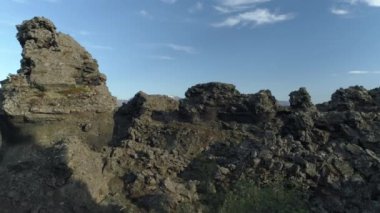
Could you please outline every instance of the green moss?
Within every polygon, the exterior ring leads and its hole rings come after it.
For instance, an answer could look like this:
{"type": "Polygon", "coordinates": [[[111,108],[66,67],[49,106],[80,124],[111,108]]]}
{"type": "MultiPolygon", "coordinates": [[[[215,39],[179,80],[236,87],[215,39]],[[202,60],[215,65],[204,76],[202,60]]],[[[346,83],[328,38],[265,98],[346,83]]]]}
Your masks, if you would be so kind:
{"type": "Polygon", "coordinates": [[[62,95],[68,96],[73,95],[78,95],[88,93],[90,91],[88,87],[82,86],[73,86],[64,90],[59,91],[58,93],[62,95]]]}

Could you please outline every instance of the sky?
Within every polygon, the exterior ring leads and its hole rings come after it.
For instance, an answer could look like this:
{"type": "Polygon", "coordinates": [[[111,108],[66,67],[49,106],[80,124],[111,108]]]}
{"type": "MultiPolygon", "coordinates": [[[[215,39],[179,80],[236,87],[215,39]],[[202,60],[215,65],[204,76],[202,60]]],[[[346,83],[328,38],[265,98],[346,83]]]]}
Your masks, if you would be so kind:
{"type": "Polygon", "coordinates": [[[278,100],[288,100],[288,94],[300,87],[307,87],[315,103],[327,101],[336,89],[360,84],[368,89],[380,87],[380,0],[0,0],[0,79],[5,79],[9,73],[16,73],[20,66],[21,48],[16,38],[16,25],[35,16],[45,16],[54,22],[58,30],[72,36],[98,60],[101,72],[108,76],[107,84],[112,94],[120,99],[129,99],[140,90],[150,94],[161,94],[183,97],[186,90],[195,84],[216,81],[235,84],[238,90],[243,93],[255,93],[262,89],[270,89],[278,100]]]}

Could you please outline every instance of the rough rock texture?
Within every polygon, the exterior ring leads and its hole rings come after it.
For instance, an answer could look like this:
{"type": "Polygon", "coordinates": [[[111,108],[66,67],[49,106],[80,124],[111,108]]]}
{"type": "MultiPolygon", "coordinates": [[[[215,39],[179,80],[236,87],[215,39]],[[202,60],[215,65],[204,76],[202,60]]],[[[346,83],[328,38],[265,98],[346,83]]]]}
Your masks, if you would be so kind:
{"type": "MultiPolygon", "coordinates": [[[[269,91],[263,91],[250,95],[240,94],[232,85],[219,83],[209,83],[194,86],[186,92],[186,98],[179,101],[178,110],[174,100],[160,96],[149,96],[140,92],[127,104],[120,108],[117,117],[121,120],[128,121],[127,125],[119,123],[119,131],[124,132],[113,151],[106,168],[110,171],[117,171],[119,178],[124,181],[123,193],[137,206],[148,211],[170,212],[175,211],[185,202],[192,211],[209,212],[219,208],[215,201],[240,179],[254,180],[258,185],[265,185],[280,181],[286,186],[299,188],[308,194],[308,204],[311,212],[378,212],[380,208],[379,174],[380,168],[380,121],[380,114],[373,102],[361,103],[354,97],[344,100],[360,106],[365,112],[337,109],[333,98],[330,102],[322,105],[329,110],[320,111],[312,104],[311,99],[305,88],[290,93],[290,108],[280,107],[269,91]]],[[[370,93],[362,88],[348,89],[350,93],[370,93]]],[[[371,91],[372,96],[377,96],[376,89],[371,91]]]]}
{"type": "Polygon", "coordinates": [[[379,107],[380,93],[379,88],[367,91],[364,87],[360,86],[353,86],[346,89],[342,88],[338,90],[331,96],[331,100],[327,103],[322,104],[318,106],[322,110],[329,110],[344,111],[348,110],[357,111],[363,111],[367,112],[374,111],[379,111],[379,107]]]}
{"type": "Polygon", "coordinates": [[[240,94],[240,92],[236,90],[234,85],[211,82],[213,83],[201,84],[191,87],[186,93],[186,99],[181,101],[179,111],[182,116],[189,121],[193,122],[202,121],[215,121],[217,120],[243,122],[252,122],[256,120],[270,120],[276,112],[278,106],[276,101],[269,90],[263,90],[255,94],[250,95],[240,94]]]}
{"type": "Polygon", "coordinates": [[[5,80],[1,82],[3,99],[0,107],[3,115],[2,119],[6,120],[13,126],[8,129],[8,134],[14,133],[13,137],[33,138],[37,143],[49,143],[52,138],[60,139],[70,132],[77,134],[89,141],[105,141],[112,135],[112,113],[116,106],[116,100],[110,94],[105,84],[106,77],[99,72],[97,63],[88,52],[69,36],[58,32],[52,22],[42,17],[36,17],[17,26],[17,37],[23,49],[20,69],[17,75],[11,75],[5,80]]]}
{"type": "Polygon", "coordinates": [[[44,18],[35,18],[18,26],[19,32],[18,37],[24,48],[22,66],[18,74],[4,81],[0,97],[1,133],[5,141],[0,151],[0,208],[2,212],[182,212],[219,212],[225,196],[239,181],[248,180],[261,187],[279,183],[287,188],[294,188],[303,192],[310,212],[380,212],[380,88],[369,90],[358,86],[336,90],[329,102],[315,106],[305,87],[290,93],[289,107],[280,106],[269,90],[262,90],[255,94],[241,94],[233,85],[216,82],[196,85],[188,89],[185,99],[176,100],[166,96],[150,95],[141,92],[112,114],[115,101],[109,94],[93,59],[68,36],[55,32],[55,26],[44,18]],[[113,128],[112,144],[100,137],[106,131],[102,128],[113,128]],[[54,70],[63,78],[51,80],[51,73],[44,75],[42,70],[54,70]],[[95,150],[90,136],[99,142],[95,150]],[[44,63],[45,57],[52,57],[44,63]]]}
{"type": "Polygon", "coordinates": [[[100,153],[94,152],[84,143],[77,138],[68,136],[65,140],[57,142],[49,148],[41,147],[35,144],[26,144],[20,145],[10,148],[5,152],[0,165],[0,202],[1,212],[63,212],[117,212],[121,208],[114,205],[101,205],[107,202],[108,197],[108,183],[113,176],[102,173],[103,159],[100,153]]]}

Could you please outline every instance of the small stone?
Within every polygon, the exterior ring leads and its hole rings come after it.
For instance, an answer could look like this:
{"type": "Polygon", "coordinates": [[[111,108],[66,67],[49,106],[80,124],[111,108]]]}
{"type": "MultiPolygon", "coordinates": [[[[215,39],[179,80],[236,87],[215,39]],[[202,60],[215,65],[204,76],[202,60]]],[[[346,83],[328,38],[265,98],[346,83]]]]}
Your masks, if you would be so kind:
{"type": "Polygon", "coordinates": [[[175,193],[176,192],[176,188],[175,183],[170,180],[170,178],[166,178],[164,181],[164,185],[168,191],[175,193]]]}
{"type": "Polygon", "coordinates": [[[253,166],[256,167],[260,164],[261,160],[260,158],[256,158],[254,159],[253,160],[253,166]]]}
{"type": "Polygon", "coordinates": [[[310,176],[311,177],[316,177],[318,174],[316,169],[316,165],[312,163],[307,162],[305,166],[306,167],[305,170],[306,174],[310,176]]]}
{"type": "Polygon", "coordinates": [[[219,167],[219,169],[221,173],[221,174],[226,175],[230,173],[230,170],[227,168],[223,167],[219,167]]]}
{"type": "Polygon", "coordinates": [[[350,165],[349,163],[342,161],[338,160],[334,160],[334,166],[340,173],[340,174],[346,178],[347,178],[353,175],[354,174],[354,170],[353,169],[350,165]]]}
{"type": "Polygon", "coordinates": [[[150,176],[149,176],[147,177],[146,178],[146,182],[147,184],[153,186],[151,185],[156,185],[157,183],[156,179],[154,177],[150,176]]]}
{"type": "Polygon", "coordinates": [[[365,150],[367,154],[377,161],[379,164],[380,162],[380,158],[372,151],[368,149],[365,150]]]}
{"type": "Polygon", "coordinates": [[[352,154],[356,155],[363,154],[364,152],[364,150],[359,146],[355,144],[347,144],[346,146],[346,150],[350,152],[352,154]]]}

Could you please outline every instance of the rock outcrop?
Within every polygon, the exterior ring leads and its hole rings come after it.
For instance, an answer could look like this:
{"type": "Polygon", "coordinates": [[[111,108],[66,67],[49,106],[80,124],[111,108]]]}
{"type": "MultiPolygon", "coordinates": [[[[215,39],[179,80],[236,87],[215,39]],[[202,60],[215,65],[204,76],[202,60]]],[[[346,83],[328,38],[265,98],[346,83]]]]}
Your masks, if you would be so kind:
{"type": "Polygon", "coordinates": [[[54,138],[58,140],[69,134],[75,134],[94,144],[107,141],[112,136],[112,114],[116,106],[116,99],[110,95],[105,83],[106,79],[105,75],[99,72],[97,61],[69,35],[57,32],[53,23],[44,17],[36,17],[17,26],[17,37],[23,49],[20,69],[16,75],[11,75],[5,80],[1,82],[3,99],[0,107],[3,115],[2,119],[7,120],[13,127],[6,134],[14,134],[8,138],[13,138],[18,141],[31,138],[38,143],[48,143],[54,138]]]}
{"type": "Polygon", "coordinates": [[[278,106],[276,101],[269,90],[263,90],[256,94],[250,95],[240,94],[240,92],[236,90],[235,85],[211,82],[213,83],[201,84],[192,87],[185,93],[186,99],[182,100],[180,104],[180,112],[184,117],[186,119],[193,122],[202,121],[215,121],[217,120],[243,122],[251,122],[261,120],[269,120],[276,112],[278,106]]]}
{"type": "Polygon", "coordinates": [[[35,18],[18,26],[18,38],[23,48],[23,57],[21,69],[2,83],[0,94],[1,133],[5,141],[0,151],[0,209],[5,212],[216,212],[221,209],[228,193],[243,181],[249,181],[259,187],[279,185],[287,189],[295,189],[301,193],[309,212],[380,212],[380,88],[369,90],[358,86],[336,90],[329,102],[315,106],[305,87],[290,93],[289,107],[280,106],[269,90],[262,90],[254,94],[241,94],[234,85],[215,82],[196,85],[188,89],[184,99],[177,100],[166,96],[138,93],[114,113],[115,100],[109,93],[105,84],[105,77],[99,72],[97,62],[69,36],[56,32],[55,26],[45,18],[35,18]],[[112,143],[108,143],[113,131],[112,143]]]}
{"type": "MultiPolygon", "coordinates": [[[[308,209],[313,212],[376,212],[380,210],[379,190],[380,152],[379,118],[380,112],[375,110],[377,106],[370,102],[361,105],[366,111],[360,112],[338,108],[331,104],[335,99],[323,105],[325,110],[318,111],[305,88],[290,93],[290,107],[280,107],[269,91],[261,91],[255,94],[240,94],[233,85],[218,83],[207,83],[191,87],[186,93],[186,98],[179,101],[178,107],[173,100],[160,96],[151,96],[141,93],[137,94],[128,104],[122,106],[117,117],[122,120],[128,120],[128,125],[121,125],[119,130],[125,133],[120,139],[113,152],[106,169],[110,171],[118,171],[118,176],[124,183],[124,194],[136,205],[142,209],[163,212],[178,211],[184,204],[193,211],[209,212],[219,208],[215,201],[241,179],[254,181],[258,185],[263,186],[280,181],[282,185],[298,188],[307,194],[308,209]]],[[[349,88],[350,93],[370,93],[363,88],[349,88]]],[[[347,99],[340,103],[351,101],[347,99]]]]}
{"type": "Polygon", "coordinates": [[[375,111],[379,111],[379,101],[380,93],[379,88],[367,91],[364,87],[360,86],[353,86],[345,89],[341,88],[334,93],[331,97],[331,101],[327,103],[322,104],[318,106],[321,111],[329,110],[344,111],[350,110],[353,111],[361,111],[366,112],[375,111]]]}

